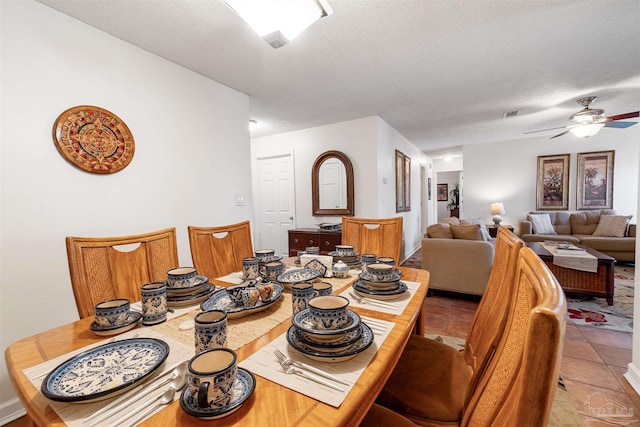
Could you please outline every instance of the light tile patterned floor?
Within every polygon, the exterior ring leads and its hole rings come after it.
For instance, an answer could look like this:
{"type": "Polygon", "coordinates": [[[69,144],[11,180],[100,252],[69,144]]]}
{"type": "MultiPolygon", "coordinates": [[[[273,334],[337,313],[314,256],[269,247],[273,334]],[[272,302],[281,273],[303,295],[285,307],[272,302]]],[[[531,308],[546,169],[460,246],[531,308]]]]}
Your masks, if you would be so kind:
{"type": "MultiPolygon", "coordinates": [[[[579,414],[582,416],[585,427],[614,426],[620,425],[631,426],[640,426],[640,398],[623,377],[631,360],[632,334],[620,332],[602,330],[594,327],[578,326],[567,324],[560,374],[579,414]],[[633,416],[604,421],[603,416],[595,417],[592,409],[608,399],[610,404],[628,412],[633,411],[633,416]]],[[[455,297],[451,295],[437,294],[427,298],[426,332],[457,337],[465,339],[469,324],[477,307],[477,300],[455,297]]]]}

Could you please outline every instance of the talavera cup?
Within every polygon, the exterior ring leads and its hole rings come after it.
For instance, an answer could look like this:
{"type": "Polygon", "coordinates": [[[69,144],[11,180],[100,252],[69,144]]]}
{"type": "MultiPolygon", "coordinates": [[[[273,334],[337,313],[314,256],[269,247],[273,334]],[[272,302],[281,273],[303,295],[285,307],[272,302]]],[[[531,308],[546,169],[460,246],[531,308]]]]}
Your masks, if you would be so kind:
{"type": "Polygon", "coordinates": [[[167,288],[165,282],[154,282],[141,285],[142,324],[148,326],[158,324],[164,322],[167,318],[167,288]]]}
{"type": "Polygon", "coordinates": [[[311,283],[302,282],[304,283],[299,283],[291,285],[292,299],[292,304],[293,314],[295,314],[302,310],[308,308],[308,301],[314,297],[315,292],[311,283]]]}
{"type": "Polygon", "coordinates": [[[228,348],[217,348],[215,349],[207,350],[194,356],[189,362],[188,367],[188,387],[189,391],[200,408],[223,408],[228,406],[233,396],[231,392],[232,388],[237,376],[237,356],[235,352],[228,348]]]}
{"type": "Polygon", "coordinates": [[[210,349],[227,347],[227,315],[225,311],[219,310],[209,310],[197,314],[194,319],[195,339],[195,353],[198,354],[210,349]]]}
{"type": "Polygon", "coordinates": [[[105,327],[112,327],[124,324],[128,318],[130,307],[130,301],[127,299],[114,299],[101,302],[95,305],[94,310],[95,318],[95,322],[98,326],[105,327]]]}
{"type": "Polygon", "coordinates": [[[327,282],[314,282],[313,285],[314,292],[314,296],[320,296],[331,295],[332,293],[332,284],[327,282]]]}
{"type": "Polygon", "coordinates": [[[259,259],[255,257],[246,257],[242,259],[243,271],[243,277],[245,280],[256,279],[260,276],[259,267],[259,259]]]}
{"type": "Polygon", "coordinates": [[[170,288],[184,288],[193,286],[198,280],[196,273],[196,269],[193,267],[180,267],[169,270],[167,273],[167,286],[170,288]]]}

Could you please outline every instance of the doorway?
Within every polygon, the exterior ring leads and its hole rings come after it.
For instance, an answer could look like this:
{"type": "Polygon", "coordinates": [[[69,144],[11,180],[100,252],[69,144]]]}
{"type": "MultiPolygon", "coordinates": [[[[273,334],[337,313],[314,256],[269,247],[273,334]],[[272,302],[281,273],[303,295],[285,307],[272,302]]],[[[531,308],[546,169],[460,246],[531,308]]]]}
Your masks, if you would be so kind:
{"type": "Polygon", "coordinates": [[[274,249],[276,254],[288,257],[288,230],[295,228],[295,193],[293,153],[283,155],[267,157],[257,159],[258,171],[258,187],[257,228],[255,238],[255,249],[274,249]]]}

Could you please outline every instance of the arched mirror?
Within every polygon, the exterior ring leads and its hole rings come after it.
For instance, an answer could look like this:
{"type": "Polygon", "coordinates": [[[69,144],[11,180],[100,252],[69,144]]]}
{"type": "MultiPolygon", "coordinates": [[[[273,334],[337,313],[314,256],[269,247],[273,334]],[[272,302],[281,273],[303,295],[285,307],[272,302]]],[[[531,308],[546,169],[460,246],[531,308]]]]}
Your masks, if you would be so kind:
{"type": "Polygon", "coordinates": [[[312,191],[313,215],[320,216],[343,215],[354,216],[354,190],[353,167],[351,162],[345,154],[339,151],[327,151],[319,156],[314,163],[312,171],[312,191]]]}

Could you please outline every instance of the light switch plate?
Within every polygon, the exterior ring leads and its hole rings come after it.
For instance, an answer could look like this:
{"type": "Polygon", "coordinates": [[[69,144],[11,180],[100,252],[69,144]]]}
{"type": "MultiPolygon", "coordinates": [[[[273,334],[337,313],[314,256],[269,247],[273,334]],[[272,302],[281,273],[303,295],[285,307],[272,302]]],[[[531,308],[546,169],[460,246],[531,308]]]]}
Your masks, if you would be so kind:
{"type": "Polygon", "coordinates": [[[245,204],[245,197],[244,193],[236,193],[235,196],[235,205],[238,206],[244,206],[245,204]]]}

